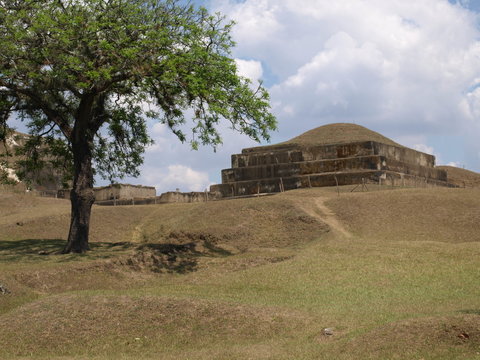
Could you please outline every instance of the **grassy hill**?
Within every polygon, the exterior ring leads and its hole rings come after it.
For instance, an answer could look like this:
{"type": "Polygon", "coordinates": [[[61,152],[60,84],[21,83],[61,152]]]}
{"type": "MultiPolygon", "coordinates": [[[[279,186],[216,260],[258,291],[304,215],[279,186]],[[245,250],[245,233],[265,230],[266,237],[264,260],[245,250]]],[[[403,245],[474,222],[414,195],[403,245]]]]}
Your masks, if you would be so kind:
{"type": "Polygon", "coordinates": [[[80,256],[55,254],[63,246],[68,228],[69,203],[63,200],[34,198],[26,195],[0,194],[0,284],[11,292],[0,296],[0,359],[393,359],[477,359],[480,351],[480,270],[478,263],[480,252],[480,189],[424,189],[376,190],[350,193],[348,187],[338,196],[334,189],[319,188],[292,191],[274,196],[206,203],[113,207],[94,207],[92,234],[92,252],[80,256]],[[327,335],[324,328],[330,328],[333,335],[327,335]]]}
{"type": "Polygon", "coordinates": [[[480,187],[480,174],[476,172],[456,167],[450,166],[437,166],[437,168],[441,169],[446,171],[448,176],[449,182],[461,187],[480,187]]]}
{"type": "Polygon", "coordinates": [[[377,132],[371,130],[360,125],[349,123],[333,123],[314,128],[287,141],[272,145],[252,148],[252,149],[273,150],[277,148],[281,148],[287,146],[293,146],[302,147],[347,143],[373,141],[399,147],[403,147],[403,146],[384,136],[377,132]]]}

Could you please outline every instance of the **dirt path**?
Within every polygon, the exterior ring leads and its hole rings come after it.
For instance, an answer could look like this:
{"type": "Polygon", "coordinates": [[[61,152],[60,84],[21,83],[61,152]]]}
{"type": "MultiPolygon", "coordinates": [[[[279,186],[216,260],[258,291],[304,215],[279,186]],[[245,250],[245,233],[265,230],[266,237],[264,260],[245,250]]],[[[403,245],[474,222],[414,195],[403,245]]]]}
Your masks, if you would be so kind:
{"type": "Polygon", "coordinates": [[[343,225],[338,219],[333,211],[325,205],[325,198],[315,198],[314,200],[317,207],[324,216],[320,216],[321,219],[330,226],[332,230],[337,232],[348,238],[352,237],[351,236],[350,232],[347,231],[343,225]]]}
{"type": "Polygon", "coordinates": [[[349,239],[352,235],[347,231],[343,225],[338,219],[333,211],[325,205],[326,198],[322,197],[318,197],[313,199],[315,206],[314,208],[310,207],[301,206],[304,211],[311,216],[325,223],[330,227],[332,231],[337,233],[349,239]]]}

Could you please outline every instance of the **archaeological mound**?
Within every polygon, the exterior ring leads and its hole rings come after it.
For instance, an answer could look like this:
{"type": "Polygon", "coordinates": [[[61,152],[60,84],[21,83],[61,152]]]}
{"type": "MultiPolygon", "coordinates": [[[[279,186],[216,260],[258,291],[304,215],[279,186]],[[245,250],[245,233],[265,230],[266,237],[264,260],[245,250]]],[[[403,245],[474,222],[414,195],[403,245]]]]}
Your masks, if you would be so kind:
{"type": "Polygon", "coordinates": [[[222,170],[222,184],[212,185],[210,191],[216,193],[218,197],[230,197],[279,192],[299,188],[364,184],[374,184],[390,186],[412,186],[419,187],[442,186],[455,186],[448,182],[446,170],[435,168],[435,157],[400,145],[378,133],[359,125],[344,123],[337,123],[318,127],[288,141],[274,145],[249,148],[243,149],[241,154],[232,155],[232,168],[222,170]]]}

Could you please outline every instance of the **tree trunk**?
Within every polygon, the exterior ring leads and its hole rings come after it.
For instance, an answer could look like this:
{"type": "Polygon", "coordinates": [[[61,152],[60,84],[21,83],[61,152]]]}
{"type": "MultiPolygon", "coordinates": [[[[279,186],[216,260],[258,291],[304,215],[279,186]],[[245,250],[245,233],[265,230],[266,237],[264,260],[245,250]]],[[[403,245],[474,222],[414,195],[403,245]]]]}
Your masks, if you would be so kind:
{"type": "Polygon", "coordinates": [[[88,141],[83,141],[79,144],[73,144],[74,172],[74,181],[73,188],[70,195],[71,201],[71,221],[67,244],[62,253],[83,253],[89,250],[89,230],[91,210],[94,201],[93,178],[92,159],[91,148],[92,144],[88,141]]]}

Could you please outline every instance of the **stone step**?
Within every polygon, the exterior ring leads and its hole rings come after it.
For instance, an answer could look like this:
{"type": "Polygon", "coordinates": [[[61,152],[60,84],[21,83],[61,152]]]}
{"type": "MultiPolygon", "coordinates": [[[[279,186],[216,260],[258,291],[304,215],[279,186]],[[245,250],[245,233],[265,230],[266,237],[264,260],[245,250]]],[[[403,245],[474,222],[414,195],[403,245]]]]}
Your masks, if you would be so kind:
{"type": "Polygon", "coordinates": [[[289,148],[271,151],[247,152],[242,151],[242,154],[236,154],[232,155],[232,168],[254,166],[269,165],[317,160],[324,160],[372,155],[374,155],[373,142],[362,142],[360,143],[324,145],[312,147],[296,148],[289,148]]]}
{"type": "Polygon", "coordinates": [[[412,164],[408,164],[378,155],[352,157],[337,159],[319,160],[252,166],[227,169],[222,170],[222,183],[224,184],[242,181],[267,179],[325,173],[333,173],[354,171],[375,170],[386,170],[404,173],[406,174],[430,178],[435,180],[446,181],[447,177],[446,171],[438,169],[412,164]]]}
{"type": "Polygon", "coordinates": [[[354,185],[363,183],[368,184],[378,184],[388,186],[433,187],[433,186],[452,187],[456,187],[444,181],[415,176],[397,172],[385,170],[361,170],[357,171],[318,173],[306,175],[301,175],[255,180],[240,181],[231,183],[212,185],[209,190],[216,193],[221,197],[226,197],[250,195],[261,193],[272,193],[301,188],[332,186],[354,185]]]}
{"type": "Polygon", "coordinates": [[[328,160],[377,155],[384,156],[388,158],[410,164],[424,166],[433,168],[435,164],[435,160],[434,156],[403,147],[384,144],[373,141],[365,141],[346,144],[339,144],[323,145],[319,146],[289,147],[273,150],[257,148],[256,152],[244,151],[240,154],[236,154],[232,155],[232,168],[266,165],[273,165],[287,163],[318,160],[328,160]]]}

